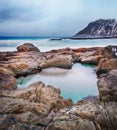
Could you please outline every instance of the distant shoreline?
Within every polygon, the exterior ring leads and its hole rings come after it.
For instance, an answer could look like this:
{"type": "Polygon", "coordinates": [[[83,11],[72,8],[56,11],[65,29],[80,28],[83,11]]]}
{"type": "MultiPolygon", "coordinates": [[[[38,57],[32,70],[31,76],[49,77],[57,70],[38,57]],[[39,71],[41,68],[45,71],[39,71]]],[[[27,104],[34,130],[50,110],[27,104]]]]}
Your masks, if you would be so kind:
{"type": "Polygon", "coordinates": [[[62,40],[66,39],[73,40],[89,40],[102,39],[114,39],[112,38],[116,39],[117,37],[117,36],[103,37],[97,37],[93,36],[95,37],[89,36],[90,37],[86,36],[72,37],[52,37],[54,38],[50,37],[35,37],[37,36],[31,37],[33,36],[26,36],[28,37],[24,36],[0,36],[0,40],[18,40],[16,39],[20,40],[25,39],[23,40],[30,39],[34,40],[37,39],[44,39],[42,38],[47,39],[49,39],[54,41],[55,40],[62,40]]]}
{"type": "Polygon", "coordinates": [[[53,38],[49,40],[61,40],[65,39],[76,40],[88,40],[101,39],[111,39],[115,38],[116,40],[117,36],[112,36],[114,37],[75,37],[61,38],[53,38]]]}

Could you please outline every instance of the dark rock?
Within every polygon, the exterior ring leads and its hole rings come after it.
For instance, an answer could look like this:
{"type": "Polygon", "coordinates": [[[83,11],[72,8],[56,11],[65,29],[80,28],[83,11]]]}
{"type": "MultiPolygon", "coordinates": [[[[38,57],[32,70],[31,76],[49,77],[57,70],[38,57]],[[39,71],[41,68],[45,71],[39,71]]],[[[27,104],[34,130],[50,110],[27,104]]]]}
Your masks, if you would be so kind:
{"type": "Polygon", "coordinates": [[[110,70],[108,69],[98,69],[96,72],[98,78],[102,77],[107,74],[110,70]]]}
{"type": "Polygon", "coordinates": [[[93,100],[96,99],[94,100],[98,99],[98,96],[94,96],[90,95],[88,96],[83,98],[83,100],[93,100]]]}
{"type": "Polygon", "coordinates": [[[112,45],[114,46],[110,45],[105,48],[113,55],[113,58],[117,58],[117,54],[116,56],[117,50],[117,46],[112,45]]]}

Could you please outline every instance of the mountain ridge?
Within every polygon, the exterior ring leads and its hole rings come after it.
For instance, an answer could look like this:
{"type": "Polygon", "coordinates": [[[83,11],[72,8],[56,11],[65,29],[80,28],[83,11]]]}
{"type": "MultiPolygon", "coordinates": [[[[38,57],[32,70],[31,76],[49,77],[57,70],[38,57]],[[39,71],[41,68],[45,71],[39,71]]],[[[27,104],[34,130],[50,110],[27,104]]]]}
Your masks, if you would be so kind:
{"type": "Polygon", "coordinates": [[[103,38],[110,37],[117,37],[117,21],[114,19],[98,19],[98,20],[91,22],[82,30],[77,33],[72,37],[75,38],[101,38],[105,37],[103,38]]]}

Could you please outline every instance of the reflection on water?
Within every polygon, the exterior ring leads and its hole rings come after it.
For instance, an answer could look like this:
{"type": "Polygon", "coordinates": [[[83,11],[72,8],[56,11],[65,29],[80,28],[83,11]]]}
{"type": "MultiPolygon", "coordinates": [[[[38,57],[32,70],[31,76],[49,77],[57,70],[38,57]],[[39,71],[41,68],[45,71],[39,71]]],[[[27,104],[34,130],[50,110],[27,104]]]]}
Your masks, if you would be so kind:
{"type": "Polygon", "coordinates": [[[97,79],[94,70],[95,67],[91,66],[89,66],[78,64],[74,64],[71,70],[62,69],[54,68],[45,69],[41,72],[38,74],[32,75],[25,77],[20,77],[17,82],[18,82],[18,86],[19,88],[23,88],[27,87],[31,84],[38,81],[42,81],[43,82],[47,85],[53,85],[53,86],[61,89],[61,93],[64,98],[70,98],[75,102],[76,102],[81,99],[89,95],[98,95],[98,90],[96,85],[97,79]]]}

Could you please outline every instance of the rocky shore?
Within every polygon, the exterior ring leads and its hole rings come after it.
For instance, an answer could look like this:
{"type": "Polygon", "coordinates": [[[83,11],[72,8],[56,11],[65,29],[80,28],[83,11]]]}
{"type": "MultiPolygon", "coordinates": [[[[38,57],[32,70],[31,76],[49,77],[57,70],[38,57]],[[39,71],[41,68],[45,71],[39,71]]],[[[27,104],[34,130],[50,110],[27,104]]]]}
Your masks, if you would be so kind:
{"type": "Polygon", "coordinates": [[[116,57],[117,46],[98,47],[86,48],[80,48],[76,49],[66,48],[57,50],[53,50],[46,52],[41,52],[38,48],[28,42],[16,48],[18,49],[14,52],[0,52],[0,130],[116,130],[117,126],[117,72],[117,55],[116,57]],[[38,82],[31,85],[28,88],[20,90],[17,87],[16,78],[23,75],[24,76],[31,74],[39,73],[43,69],[50,67],[55,67],[67,69],[71,68],[73,64],[78,62],[84,64],[92,64],[97,65],[97,72],[98,80],[97,85],[99,92],[99,97],[93,98],[84,99],[74,104],[71,99],[64,99],[61,95],[61,90],[49,85],[47,87],[43,82],[38,82]]]}

